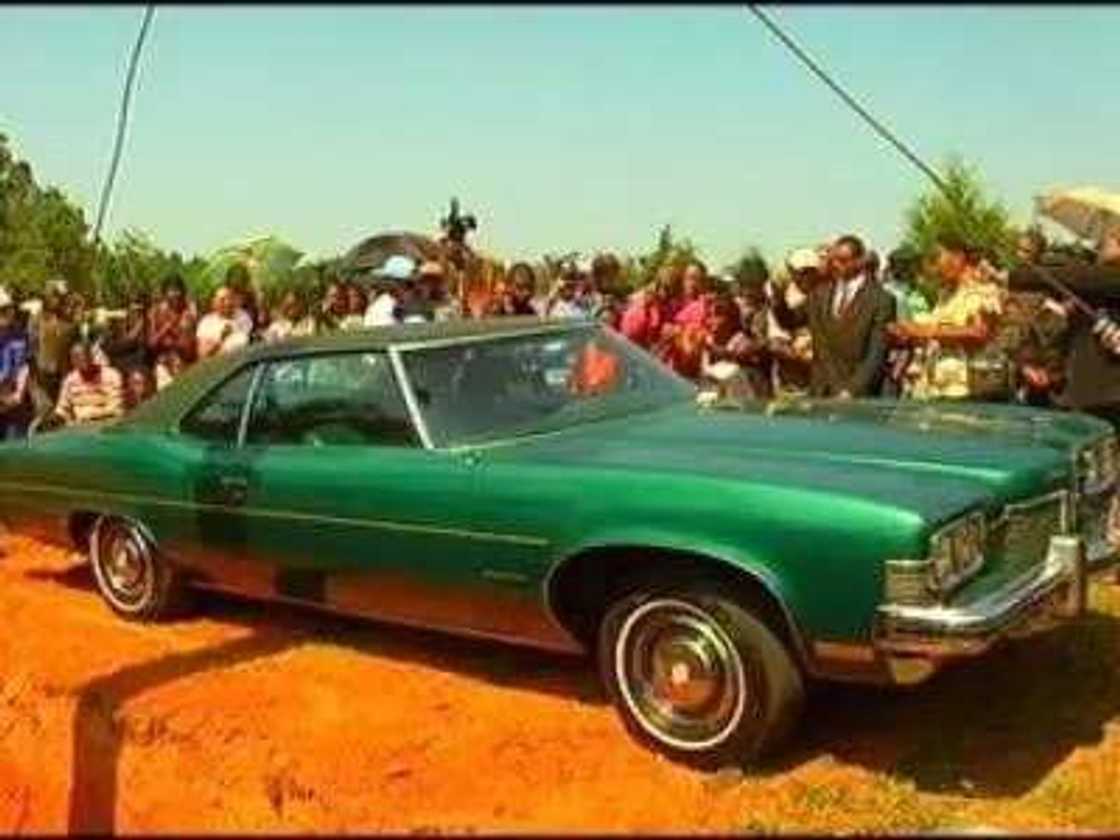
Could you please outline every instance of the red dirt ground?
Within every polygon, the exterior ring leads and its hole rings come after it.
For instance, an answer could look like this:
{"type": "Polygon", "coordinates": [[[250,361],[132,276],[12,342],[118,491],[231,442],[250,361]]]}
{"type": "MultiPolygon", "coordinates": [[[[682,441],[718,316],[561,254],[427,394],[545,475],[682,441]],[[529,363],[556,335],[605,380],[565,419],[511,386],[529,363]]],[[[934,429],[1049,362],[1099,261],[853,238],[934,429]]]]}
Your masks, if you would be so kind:
{"type": "Polygon", "coordinates": [[[1010,830],[1120,827],[1120,587],[1099,587],[1089,621],[954,670],[912,693],[829,687],[813,694],[801,732],[780,762],[751,775],[703,775],[672,765],[634,744],[603,700],[590,663],[279,607],[206,597],[196,617],[171,624],[142,626],[116,619],[98,598],[87,567],[74,564],[64,552],[12,538],[0,563],[0,608],[6,624],[0,639],[0,833],[78,831],[156,832],[529,831],[915,831],[984,824],[1010,830]]]}

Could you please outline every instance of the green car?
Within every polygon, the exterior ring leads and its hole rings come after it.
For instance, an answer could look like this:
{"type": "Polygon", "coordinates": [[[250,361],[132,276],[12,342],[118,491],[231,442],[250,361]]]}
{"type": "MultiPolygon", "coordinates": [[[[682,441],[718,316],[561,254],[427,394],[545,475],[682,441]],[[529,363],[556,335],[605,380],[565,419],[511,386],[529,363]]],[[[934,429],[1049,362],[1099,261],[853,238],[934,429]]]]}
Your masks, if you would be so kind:
{"type": "Polygon", "coordinates": [[[1087,416],[993,405],[927,404],[879,401],[744,403],[699,400],[696,388],[606,327],[593,323],[512,319],[404,326],[261,345],[201,363],[123,420],[95,427],[67,429],[0,447],[0,515],[11,529],[87,551],[100,594],[123,617],[149,621],[173,613],[196,590],[226,591],[597,657],[604,685],[632,734],[674,759],[709,768],[752,761],[778,745],[797,722],[808,680],[839,679],[911,685],[928,677],[942,665],[1083,613],[1088,579],[1116,559],[1107,536],[1120,459],[1111,427],[1087,416]]]}

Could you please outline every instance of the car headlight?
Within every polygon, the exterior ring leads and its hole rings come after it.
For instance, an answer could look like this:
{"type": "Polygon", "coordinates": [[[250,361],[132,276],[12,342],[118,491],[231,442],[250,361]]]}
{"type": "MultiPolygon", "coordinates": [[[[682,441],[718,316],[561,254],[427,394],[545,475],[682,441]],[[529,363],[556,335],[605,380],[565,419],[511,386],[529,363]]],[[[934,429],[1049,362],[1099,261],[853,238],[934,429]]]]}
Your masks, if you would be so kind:
{"type": "Polygon", "coordinates": [[[974,513],[956,521],[936,533],[931,539],[929,559],[931,582],[936,593],[942,595],[947,594],[976,573],[984,563],[985,523],[982,513],[974,513]]]}
{"type": "Polygon", "coordinates": [[[1120,444],[1115,433],[1079,450],[1077,463],[1079,487],[1083,490],[1090,490],[1116,482],[1120,475],[1120,444]]]}
{"type": "Polygon", "coordinates": [[[1098,444],[1098,469],[1102,481],[1108,483],[1114,483],[1120,475],[1120,443],[1115,435],[1110,435],[1098,444]]]}
{"type": "Polygon", "coordinates": [[[983,513],[977,512],[962,517],[937,531],[930,539],[927,557],[921,561],[887,561],[885,582],[885,598],[888,603],[927,606],[940,602],[966,581],[977,574],[984,564],[987,536],[986,521],[983,513]]]}

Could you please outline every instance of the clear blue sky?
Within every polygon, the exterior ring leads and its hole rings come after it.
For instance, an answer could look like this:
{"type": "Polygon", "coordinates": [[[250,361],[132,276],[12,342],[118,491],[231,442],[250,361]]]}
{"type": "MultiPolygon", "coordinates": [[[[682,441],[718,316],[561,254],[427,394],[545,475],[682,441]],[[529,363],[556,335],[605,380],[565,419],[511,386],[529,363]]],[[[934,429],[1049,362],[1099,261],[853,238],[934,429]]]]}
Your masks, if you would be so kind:
{"type": "MultiPolygon", "coordinates": [[[[202,252],[247,235],[273,231],[315,256],[340,252],[368,233],[387,228],[431,230],[454,192],[482,221],[478,245],[504,258],[534,257],[547,250],[644,249],[666,221],[696,240],[713,263],[727,262],[747,243],[759,243],[772,259],[787,248],[851,229],[885,249],[898,237],[903,209],[927,184],[739,7],[183,7],[159,7],[143,56],[131,123],[106,232],[139,227],[167,247],[202,252]]],[[[1031,195],[1049,186],[1088,183],[1120,187],[1120,7],[771,6],[771,13],[880,116],[934,161],[956,151],[975,164],[1020,220],[1029,218],[1031,195]]],[[[127,57],[143,7],[6,7],[0,10],[0,124],[43,181],[60,186],[93,217],[108,161],[127,57]]]]}

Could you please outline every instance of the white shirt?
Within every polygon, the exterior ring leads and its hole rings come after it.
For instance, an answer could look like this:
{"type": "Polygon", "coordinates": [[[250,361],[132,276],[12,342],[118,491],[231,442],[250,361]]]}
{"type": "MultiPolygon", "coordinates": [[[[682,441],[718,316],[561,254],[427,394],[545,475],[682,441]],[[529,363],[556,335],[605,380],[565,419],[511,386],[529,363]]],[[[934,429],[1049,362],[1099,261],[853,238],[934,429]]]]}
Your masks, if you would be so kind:
{"type": "Polygon", "coordinates": [[[548,317],[560,319],[584,319],[589,317],[589,314],[575,299],[567,300],[557,298],[553,303],[551,308],[548,313],[548,317]]]}
{"type": "Polygon", "coordinates": [[[377,297],[367,308],[364,319],[364,326],[371,327],[388,326],[398,323],[395,312],[398,304],[395,296],[388,292],[384,292],[377,297]]]}
{"type": "Polygon", "coordinates": [[[851,302],[865,283],[865,275],[860,274],[846,281],[840,279],[835,283],[832,312],[834,316],[838,316],[851,302]]]}
{"type": "Polygon", "coordinates": [[[240,308],[235,311],[234,319],[238,322],[238,328],[247,335],[251,335],[254,327],[252,318],[245,309],[240,308]]]}
{"type": "Polygon", "coordinates": [[[266,342],[278,341],[295,336],[309,336],[314,334],[315,328],[314,320],[305,318],[298,322],[294,322],[286,318],[280,318],[271,323],[265,333],[264,338],[266,342]]]}
{"type": "Polygon", "coordinates": [[[221,342],[218,353],[227,353],[245,346],[249,343],[251,327],[251,319],[236,316],[227,319],[214,311],[206,315],[199,321],[196,336],[199,344],[221,342]],[[229,332],[223,339],[222,335],[228,326],[229,332]]]}

